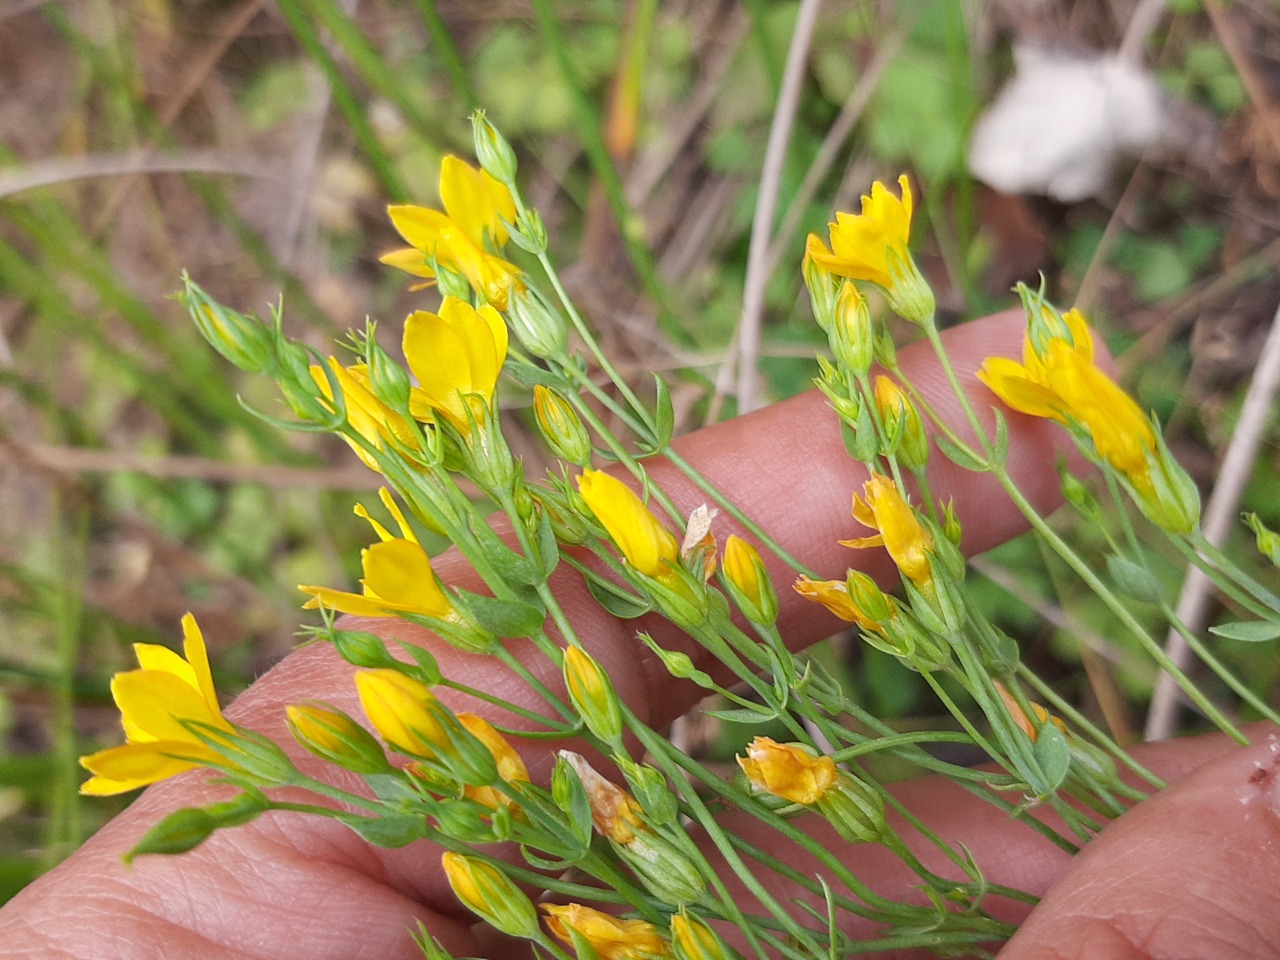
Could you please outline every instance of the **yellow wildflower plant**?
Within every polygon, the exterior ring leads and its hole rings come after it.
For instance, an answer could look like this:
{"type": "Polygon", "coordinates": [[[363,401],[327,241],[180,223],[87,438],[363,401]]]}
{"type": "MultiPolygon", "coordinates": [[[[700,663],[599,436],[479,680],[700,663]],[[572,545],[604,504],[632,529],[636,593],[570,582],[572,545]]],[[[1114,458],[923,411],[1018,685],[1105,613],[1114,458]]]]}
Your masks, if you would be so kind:
{"type": "Polygon", "coordinates": [[[893,309],[906,319],[919,323],[930,319],[934,311],[934,297],[920,274],[908,250],[913,209],[913,197],[908,177],[904,174],[898,178],[901,196],[894,196],[881,181],[874,182],[870,194],[862,197],[860,215],[838,212],[834,222],[829,223],[830,248],[815,234],[809,234],[805,256],[819,268],[833,275],[873,283],[884,291],[893,309]]]}
{"type": "Polygon", "coordinates": [[[767,737],[758,736],[746,747],[746,756],[735,757],[753,789],[797,804],[814,805],[836,785],[838,773],[834,760],[828,756],[816,756],[801,745],[793,743],[781,744],[767,737]]]}
{"type": "Polygon", "coordinates": [[[511,879],[491,863],[447,850],[441,857],[441,866],[451,888],[462,904],[498,930],[511,936],[533,939],[540,935],[536,910],[527,895],[521,891],[511,879]]]}
{"type": "Polygon", "coordinates": [[[460,619],[437,579],[428,556],[401,510],[384,487],[380,492],[382,502],[397,521],[401,533],[398,537],[369,515],[363,505],[356,505],[355,512],[371,524],[381,541],[361,551],[362,576],[361,581],[362,592],[358,594],[318,585],[299,585],[297,589],[312,596],[302,607],[312,610],[322,605],[329,609],[356,616],[383,617],[409,613],[455,622],[460,619]]]}
{"type": "Polygon", "coordinates": [[[723,553],[722,566],[725,577],[731,586],[743,612],[752,623],[771,624],[776,620],[778,613],[778,599],[763,560],[754,546],[736,535],[730,535],[726,541],[723,553]]]}
{"type": "Polygon", "coordinates": [[[452,270],[464,276],[475,291],[499,309],[506,309],[510,291],[522,288],[518,267],[487,250],[487,244],[498,250],[507,243],[508,233],[503,221],[515,222],[516,207],[509,189],[485,172],[474,168],[456,156],[447,156],[441,165],[440,192],[444,212],[414,205],[393,205],[388,207],[388,214],[397,231],[410,246],[384,255],[380,262],[430,281],[435,280],[437,267],[452,270]]]}
{"type": "Polygon", "coordinates": [[[651,960],[670,956],[668,943],[654,925],[639,919],[620,919],[581,904],[542,904],[539,909],[546,915],[546,924],[551,933],[568,946],[574,946],[573,931],[593,948],[599,960],[651,960]]]}
{"type": "Polygon", "coordinates": [[[232,732],[233,728],[220,712],[201,629],[189,612],[181,619],[184,636],[183,655],[159,644],[134,644],[140,669],[119,673],[111,680],[111,692],[120,713],[127,743],[80,758],[80,763],[94,775],[79,788],[82,795],[107,796],[126,792],[219,759],[219,755],[204,743],[183,722],[194,722],[232,732]]]}
{"type": "Polygon", "coordinates": [[[587,468],[577,479],[579,492],[588,507],[604,527],[627,562],[642,575],[661,580],[673,579],[680,556],[680,545],[676,538],[649,510],[637,495],[625,484],[608,473],[587,468]]]}
{"type": "Polygon", "coordinates": [[[508,331],[503,319],[492,306],[474,307],[465,301],[446,296],[437,314],[418,310],[407,318],[403,338],[403,349],[409,367],[420,385],[413,411],[415,415],[426,420],[439,413],[464,435],[470,434],[472,423],[482,426],[486,423],[485,407],[491,408],[498,381],[508,351],[508,331]]]}
{"type": "Polygon", "coordinates": [[[860,523],[879,532],[873,536],[839,541],[843,545],[855,548],[884,547],[901,572],[918,587],[925,588],[933,581],[931,552],[934,548],[933,537],[891,479],[874,472],[870,479],[864,483],[862,496],[854,495],[852,515],[860,523]]]}
{"type": "Polygon", "coordinates": [[[1134,400],[1095,364],[1093,337],[1083,316],[1074,308],[1061,316],[1066,327],[1045,338],[1038,350],[1029,334],[1025,337],[1022,363],[1003,357],[986,357],[977,376],[1011,409],[1033,416],[1052,419],[1087,436],[1098,456],[1126,477],[1141,494],[1150,489],[1150,459],[1158,445],[1154,429],[1134,400]]]}
{"type": "MultiPolygon", "coordinates": [[[[500,778],[509,783],[529,781],[530,777],[524,761],[506,738],[484,718],[472,713],[462,712],[457,714],[458,722],[487,748],[492,755],[500,778]]],[[[492,810],[512,804],[512,799],[494,786],[464,786],[464,796],[492,810]]]]}

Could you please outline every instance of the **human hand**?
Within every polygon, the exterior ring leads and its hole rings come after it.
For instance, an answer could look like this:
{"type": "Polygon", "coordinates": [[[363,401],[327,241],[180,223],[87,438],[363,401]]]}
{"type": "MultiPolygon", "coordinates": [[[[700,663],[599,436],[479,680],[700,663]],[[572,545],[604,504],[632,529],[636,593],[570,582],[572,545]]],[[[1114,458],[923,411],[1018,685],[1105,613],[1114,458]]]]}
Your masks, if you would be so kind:
{"type": "MultiPolygon", "coordinates": [[[[166,812],[223,798],[226,792],[195,772],[155,786],[55,871],[35,883],[0,912],[0,941],[12,957],[187,957],[217,959],[417,957],[408,933],[419,919],[454,955],[512,956],[516,946],[477,938],[439,868],[439,850],[424,842],[397,851],[371,848],[335,821],[274,812],[244,827],[220,833],[180,858],[142,857],[126,868],[119,858],[166,812]]],[[[1280,873],[1274,854],[1280,835],[1275,771],[1280,760],[1269,742],[1233,752],[1217,737],[1149,747],[1141,759],[1166,778],[1176,779],[1221,753],[1225,754],[1119,820],[1075,859],[948,781],[929,778],[905,784],[897,792],[903,802],[952,845],[964,843],[993,882],[1048,895],[1006,951],[1009,957],[1271,956],[1280,921],[1268,900],[1280,873]]],[[[790,550],[819,570],[838,577],[851,561],[888,582],[893,573],[888,559],[838,547],[837,532],[847,528],[850,494],[865,478],[845,454],[823,399],[812,393],[687,437],[679,445],[684,456],[790,550]]],[[[659,727],[693,706],[702,691],[676,682],[635,638],[637,623],[611,621],[567,571],[557,593],[621,696],[646,723],[659,727]]],[[[229,718],[277,738],[305,771],[336,777],[290,741],[282,722],[284,704],[320,698],[358,715],[350,667],[323,644],[298,650],[249,689],[226,711],[229,718]]],[[[978,553],[1020,531],[1023,523],[992,481],[940,463],[931,475],[935,493],[953,497],[966,529],[965,550],[978,553]]],[[[1052,424],[1011,416],[1011,470],[1034,503],[1045,509],[1055,501],[1060,434],[1052,424]]],[[[366,621],[360,627],[431,644],[446,675],[532,709],[539,706],[520,680],[487,658],[461,654],[399,621],[366,621]]],[[[1021,313],[975,322],[948,334],[948,350],[959,370],[974,369],[987,354],[1017,351],[1023,323],[1021,313]]],[[[893,855],[863,844],[849,853],[869,885],[891,897],[907,897],[914,878],[893,855]]],[[[780,624],[797,649],[830,632],[834,624],[820,607],[783,592],[780,624]]],[[[954,400],[926,350],[902,352],[902,367],[939,410],[954,410],[954,400]]],[[[656,465],[654,476],[686,510],[705,499],[674,471],[656,465]]],[[[533,779],[545,780],[561,743],[534,742],[522,750],[533,779]]],[[[666,623],[643,623],[663,645],[701,656],[666,623]]],[[[445,559],[436,568],[446,582],[465,584],[473,575],[460,563],[445,559]]],[[[528,664],[556,685],[558,672],[529,649],[528,664]]],[[[1010,903],[994,909],[1007,919],[1021,920],[1026,906],[1010,903]]],[[[915,852],[940,874],[948,868],[923,846],[915,852]]],[[[973,382],[975,405],[986,409],[991,396],[973,382]]],[[[455,700],[450,705],[484,714],[484,707],[455,700]]]]}

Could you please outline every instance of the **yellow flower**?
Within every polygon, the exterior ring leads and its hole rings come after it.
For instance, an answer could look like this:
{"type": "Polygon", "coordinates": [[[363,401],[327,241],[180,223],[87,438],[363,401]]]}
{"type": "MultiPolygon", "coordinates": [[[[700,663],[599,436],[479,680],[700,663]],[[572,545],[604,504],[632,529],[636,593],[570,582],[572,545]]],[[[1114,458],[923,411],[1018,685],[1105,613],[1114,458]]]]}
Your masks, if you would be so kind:
{"type": "Polygon", "coordinates": [[[895,381],[885,376],[876,376],[874,384],[874,398],[884,425],[885,432],[889,439],[897,441],[896,454],[900,462],[913,471],[922,469],[927,462],[929,454],[929,443],[925,432],[922,418],[916,405],[895,381]]]}
{"type": "Polygon", "coordinates": [[[858,522],[879,531],[875,536],[840,541],[843,545],[855,548],[883,546],[903,574],[922,589],[933,581],[930,554],[934,546],[933,536],[921,523],[915,512],[899,492],[892,480],[882,475],[873,473],[871,478],[863,484],[863,498],[854,494],[852,514],[858,522]]]}
{"type": "Polygon", "coordinates": [[[593,734],[607,742],[616,741],[621,734],[623,721],[620,705],[613,687],[606,672],[596,660],[580,648],[570,646],[564,650],[563,671],[567,689],[572,703],[593,734]]]}
{"type": "Polygon", "coordinates": [[[506,309],[509,292],[522,287],[516,266],[486,250],[486,241],[499,249],[508,241],[508,233],[502,221],[515,222],[516,212],[514,201],[508,189],[487,173],[477,170],[455,156],[446,156],[441,167],[440,192],[444,213],[415,205],[391,205],[388,213],[396,229],[411,246],[382,256],[381,262],[429,280],[436,277],[432,264],[461,273],[478,293],[500,309],[506,309]]]}
{"type": "Polygon", "coordinates": [[[902,198],[894,196],[879,180],[873,183],[870,195],[862,197],[860,215],[837,212],[835,221],[829,224],[830,248],[815,234],[809,234],[805,256],[820,268],[834,275],[873,283],[884,290],[895,310],[906,319],[921,322],[933,314],[933,296],[907,250],[913,209],[913,199],[908,177],[904,174],[898,178],[902,198]]]}
{"type": "Polygon", "coordinates": [[[880,625],[858,606],[850,595],[844,581],[816,581],[802,575],[794,584],[794,590],[805,598],[821,604],[836,617],[856,624],[864,630],[879,630],[880,625]]]}
{"type": "Polygon", "coordinates": [[[723,943],[715,932],[708,925],[681,909],[670,918],[671,937],[674,955],[681,960],[728,960],[729,955],[723,943]]]}
{"type": "MultiPolygon", "coordinates": [[[[485,306],[477,310],[463,300],[446,296],[438,314],[418,310],[406,319],[403,347],[408,365],[419,382],[421,404],[443,416],[465,435],[470,432],[472,421],[482,426],[485,422],[484,407],[491,407],[499,376],[507,355],[508,335],[505,323],[493,307],[485,306]]],[[[423,411],[417,406],[415,416],[423,411]]]]}
{"type": "Polygon", "coordinates": [[[1043,339],[1042,346],[1037,350],[1029,334],[1024,341],[1023,363],[1000,357],[987,357],[977,376],[1010,408],[1028,415],[1052,419],[1088,436],[1098,456],[1128,478],[1141,493],[1150,491],[1150,459],[1158,444],[1152,424],[1129,395],[1095,365],[1092,335],[1080,312],[1072,310],[1061,316],[1066,325],[1043,339]]]}
{"type": "Polygon", "coordinates": [[[757,737],[747,746],[747,756],[735,758],[754,789],[798,804],[809,805],[816,803],[836,784],[838,773],[834,760],[828,756],[815,756],[798,744],[780,744],[768,737],[757,737]]]}
{"type": "Polygon", "coordinates": [[[578,477],[578,487],[584,501],[608,533],[628,563],[645,576],[662,580],[674,577],[673,566],[679,563],[679,544],[674,535],[658,521],[634,492],[619,480],[604,472],[587,469],[578,477]]]}
{"type": "Polygon", "coordinates": [[[414,756],[431,758],[453,749],[452,738],[438,715],[444,708],[427,686],[394,668],[358,670],[355,675],[355,684],[362,709],[374,728],[387,744],[399,751],[414,756]]]}
{"type": "Polygon", "coordinates": [[[572,903],[563,905],[543,904],[539,907],[547,916],[547,925],[551,932],[566,945],[573,946],[572,930],[589,943],[601,960],[644,960],[669,956],[668,944],[654,925],[639,919],[620,919],[581,904],[572,903]]]}
{"type": "Polygon", "coordinates": [[[298,589],[311,595],[303,609],[313,609],[323,604],[326,608],[357,616],[384,617],[408,612],[444,620],[457,621],[457,614],[441,587],[432,568],[429,557],[418,541],[410,524],[384,487],[379,496],[399,525],[402,536],[396,537],[370,516],[362,505],[357,505],[354,511],[372,525],[381,541],[362,551],[362,593],[358,594],[317,585],[299,585],[298,589]]]}
{"type": "MultiPolygon", "coordinates": [[[[328,357],[328,364],[339,385],[349,426],[376,449],[385,449],[392,440],[406,447],[417,446],[414,430],[404,417],[383,403],[370,389],[368,367],[363,363],[344,368],[335,357],[328,357]]],[[[331,384],[321,367],[313,364],[310,368],[311,375],[325,399],[331,403],[334,399],[331,384]]],[[[343,437],[365,465],[376,471],[380,468],[375,458],[363,447],[348,437],[343,437]]]]}
{"type": "MultiPolygon", "coordinates": [[[[488,721],[477,715],[465,712],[457,714],[458,722],[492,753],[500,778],[509,783],[520,781],[527,782],[530,778],[524,761],[503,735],[496,730],[488,721]]],[[[511,805],[512,799],[493,786],[476,786],[466,785],[464,789],[464,795],[490,809],[511,805]]]]}
{"type": "Polygon", "coordinates": [[[183,656],[159,644],[134,644],[134,650],[141,669],[119,673],[111,681],[111,693],[120,711],[127,744],[82,757],[79,762],[94,775],[81,786],[81,794],[105,796],[129,791],[219,759],[219,755],[196,737],[182,722],[193,721],[232,732],[232,726],[221,714],[212,680],[203,636],[193,616],[189,613],[182,618],[184,637],[183,656]]]}

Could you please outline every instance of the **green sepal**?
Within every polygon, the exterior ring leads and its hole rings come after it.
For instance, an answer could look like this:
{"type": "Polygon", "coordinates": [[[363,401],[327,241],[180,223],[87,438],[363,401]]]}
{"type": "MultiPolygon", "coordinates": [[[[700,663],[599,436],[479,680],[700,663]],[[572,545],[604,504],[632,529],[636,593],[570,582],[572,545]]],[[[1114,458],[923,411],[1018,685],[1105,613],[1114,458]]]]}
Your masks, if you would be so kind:
{"type": "Polygon", "coordinates": [[[470,526],[481,552],[487,561],[504,581],[511,584],[532,585],[541,581],[529,559],[507,546],[483,520],[473,519],[470,526]]]}
{"type": "Polygon", "coordinates": [[[707,710],[703,712],[705,716],[712,717],[730,723],[749,723],[756,724],[776,719],[780,716],[776,710],[761,707],[760,709],[743,708],[718,710],[707,710]]]}
{"type": "Polygon", "coordinates": [[[1065,780],[1070,769],[1071,755],[1066,735],[1049,719],[1040,725],[1033,748],[1033,754],[1044,781],[1037,786],[1046,793],[1057,790],[1065,780]]]}
{"type": "Polygon", "coordinates": [[[417,666],[416,670],[399,661],[394,661],[395,668],[419,680],[428,686],[433,686],[441,682],[442,676],[437,659],[427,648],[411,643],[400,640],[399,645],[414,661],[417,666]]]}
{"type": "Polygon", "coordinates": [[[637,763],[625,757],[615,756],[614,760],[618,765],[632,792],[644,811],[647,819],[653,826],[664,826],[674,823],[679,813],[678,801],[666,779],[660,772],[651,766],[637,763]]]}
{"type": "Polygon", "coordinates": [[[549,578],[559,564],[561,559],[558,542],[550,515],[545,509],[537,509],[537,524],[535,530],[538,558],[541,562],[541,572],[543,580],[549,578]]]}
{"type": "Polygon", "coordinates": [[[1225,639],[1247,642],[1265,642],[1280,638],[1280,624],[1267,621],[1253,621],[1249,622],[1232,622],[1210,627],[1208,632],[1225,639]]]}

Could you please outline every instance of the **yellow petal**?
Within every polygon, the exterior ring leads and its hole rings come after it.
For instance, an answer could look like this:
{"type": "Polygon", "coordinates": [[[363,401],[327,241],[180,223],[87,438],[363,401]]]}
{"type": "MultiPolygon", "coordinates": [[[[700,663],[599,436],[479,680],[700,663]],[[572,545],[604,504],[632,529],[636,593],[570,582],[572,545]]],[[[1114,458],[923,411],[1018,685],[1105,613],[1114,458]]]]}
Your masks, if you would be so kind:
{"type": "Polygon", "coordinates": [[[452,607],[439,585],[426,553],[418,543],[401,539],[396,539],[371,545],[362,554],[365,593],[376,602],[385,601],[390,608],[416,612],[439,618],[446,618],[452,611],[452,607]]]}
{"type": "Polygon", "coordinates": [[[227,728],[228,724],[215,709],[211,708],[198,689],[171,674],[146,669],[118,673],[111,681],[112,694],[121,713],[129,742],[144,742],[161,740],[200,742],[180,721],[187,720],[227,728]]]}
{"type": "Polygon", "coordinates": [[[674,536],[658,521],[635,493],[621,481],[604,472],[587,469],[578,478],[579,491],[587,505],[606,530],[628,563],[644,575],[659,578],[671,575],[671,566],[679,560],[679,545],[674,536]]]}
{"type": "Polygon", "coordinates": [[[386,209],[394,227],[410,246],[429,255],[439,256],[436,249],[442,233],[451,227],[450,219],[441,212],[416,205],[391,205],[386,209]]]}
{"type": "Polygon", "coordinates": [[[194,744],[162,741],[140,744],[128,744],[108,749],[80,758],[80,764],[95,775],[80,786],[80,794],[96,796],[108,796],[129,791],[156,782],[197,766],[201,762],[214,759],[216,755],[194,744]],[[166,752],[196,756],[196,762],[165,755],[166,752]]]}
{"type": "Polygon", "coordinates": [[[513,198],[507,188],[483,170],[475,169],[457,157],[451,155],[444,158],[441,167],[440,192],[442,203],[449,218],[476,244],[482,246],[486,234],[495,247],[500,247],[507,242],[508,234],[501,221],[515,222],[516,210],[513,198]]]}
{"type": "Polygon", "coordinates": [[[196,679],[196,686],[211,711],[220,716],[217,694],[212,677],[205,643],[202,632],[193,615],[188,611],[181,620],[184,636],[184,654],[196,679]]]}
{"type": "Polygon", "coordinates": [[[433,279],[436,275],[424,253],[416,248],[410,247],[390,252],[381,256],[379,262],[418,277],[433,279]]]}
{"type": "Polygon", "coordinates": [[[315,609],[322,605],[327,609],[360,617],[385,617],[398,612],[385,603],[371,599],[363,595],[319,585],[299,585],[297,589],[312,596],[303,605],[303,609],[315,609]]]}

